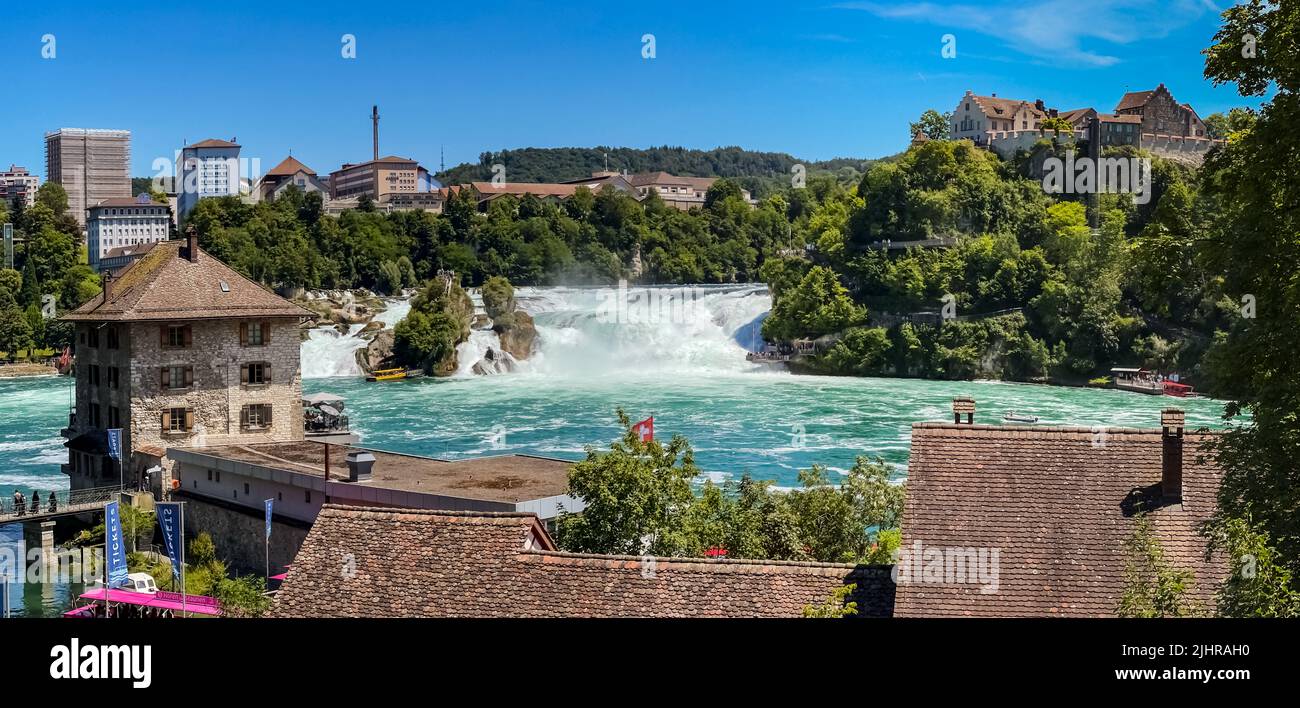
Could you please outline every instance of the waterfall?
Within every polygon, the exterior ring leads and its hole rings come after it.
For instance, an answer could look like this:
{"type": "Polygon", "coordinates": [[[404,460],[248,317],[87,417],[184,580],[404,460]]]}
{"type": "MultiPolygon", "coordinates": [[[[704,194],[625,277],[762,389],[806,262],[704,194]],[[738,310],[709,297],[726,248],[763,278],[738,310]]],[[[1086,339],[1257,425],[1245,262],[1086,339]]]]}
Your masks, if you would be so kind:
{"type": "Polygon", "coordinates": [[[542,345],[532,364],[534,371],[556,374],[589,375],[608,373],[731,371],[747,371],[756,368],[745,360],[745,351],[757,349],[763,343],[757,331],[772,302],[765,285],[742,285],[738,286],[665,286],[614,288],[518,288],[516,295],[521,307],[534,316],[542,345]]]}
{"type": "MultiPolygon", "coordinates": [[[[323,326],[314,328],[308,332],[308,339],[301,344],[301,365],[304,378],[359,377],[363,374],[355,359],[355,351],[367,347],[377,330],[362,333],[364,325],[349,325],[348,335],[341,334],[332,326],[323,326]]],[[[406,299],[386,300],[387,308],[374,316],[372,321],[382,323],[385,328],[392,328],[410,311],[410,302],[406,299]]]]}
{"type": "MultiPolygon", "coordinates": [[[[516,287],[517,306],[534,317],[540,347],[528,361],[516,361],[501,349],[499,338],[487,322],[479,321],[466,341],[457,346],[458,376],[528,372],[550,375],[588,376],[592,375],[715,371],[740,373],[758,368],[744,360],[746,351],[757,350],[762,344],[759,328],[771,305],[770,293],[762,284],[694,286],[639,286],[620,288],[516,287]],[[494,359],[485,358],[489,349],[494,359]]],[[[354,324],[346,336],[327,326],[311,330],[301,352],[305,378],[362,375],[355,361],[355,351],[366,346],[373,334],[354,324]]],[[[388,308],[373,319],[391,328],[410,310],[410,300],[390,300],[388,308]]],[[[471,292],[477,314],[484,315],[480,294],[471,292]]]]}

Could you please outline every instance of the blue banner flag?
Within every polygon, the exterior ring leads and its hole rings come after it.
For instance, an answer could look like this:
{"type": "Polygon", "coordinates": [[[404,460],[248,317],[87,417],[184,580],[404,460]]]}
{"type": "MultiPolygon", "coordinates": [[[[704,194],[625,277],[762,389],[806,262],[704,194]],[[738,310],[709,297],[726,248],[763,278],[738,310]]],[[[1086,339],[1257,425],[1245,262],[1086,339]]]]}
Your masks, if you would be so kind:
{"type": "Polygon", "coordinates": [[[270,538],[272,531],[272,517],[273,499],[266,499],[264,503],[265,505],[265,535],[268,540],[270,538]]]}
{"type": "Polygon", "coordinates": [[[180,551],[183,543],[183,531],[180,525],[180,502],[159,502],[155,504],[158,521],[163,533],[165,549],[171,563],[173,577],[176,582],[180,583],[181,569],[180,551]]]}
{"type": "Polygon", "coordinates": [[[119,502],[115,501],[107,504],[105,508],[105,552],[107,564],[108,584],[109,588],[116,588],[127,581],[128,571],[120,519],[119,502]]]}
{"type": "Polygon", "coordinates": [[[122,429],[108,429],[107,432],[109,455],[120,462],[122,459],[122,429]]]}

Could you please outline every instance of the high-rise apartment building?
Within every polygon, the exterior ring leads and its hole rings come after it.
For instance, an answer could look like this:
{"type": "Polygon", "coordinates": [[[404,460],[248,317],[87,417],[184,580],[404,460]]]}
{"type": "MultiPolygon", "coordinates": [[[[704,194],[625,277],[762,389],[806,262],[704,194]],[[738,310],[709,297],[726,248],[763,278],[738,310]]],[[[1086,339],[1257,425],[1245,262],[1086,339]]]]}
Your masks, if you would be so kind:
{"type": "Polygon", "coordinates": [[[13,165],[6,171],[0,171],[0,201],[9,206],[11,202],[21,200],[24,206],[29,207],[34,206],[36,194],[40,183],[39,177],[30,173],[26,168],[13,165]]]}
{"type": "Polygon", "coordinates": [[[178,216],[182,221],[202,198],[241,195],[240,145],[232,140],[207,139],[184,147],[180,154],[180,163],[175,170],[180,179],[175,186],[178,196],[178,216]]]}
{"type": "Polygon", "coordinates": [[[68,194],[69,211],[84,228],[86,221],[88,207],[108,199],[126,199],[131,197],[130,162],[130,131],[113,130],[63,128],[46,134],[46,180],[62,185],[68,194]]]}

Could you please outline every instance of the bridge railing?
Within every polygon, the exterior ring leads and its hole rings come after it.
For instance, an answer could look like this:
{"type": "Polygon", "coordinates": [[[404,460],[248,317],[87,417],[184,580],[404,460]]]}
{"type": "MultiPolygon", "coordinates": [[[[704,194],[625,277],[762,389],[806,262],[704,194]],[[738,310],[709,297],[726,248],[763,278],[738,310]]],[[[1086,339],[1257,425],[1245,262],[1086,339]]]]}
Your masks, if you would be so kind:
{"type": "Polygon", "coordinates": [[[82,510],[90,510],[102,507],[106,503],[115,499],[121,490],[118,486],[84,489],[40,492],[39,506],[34,506],[32,496],[24,492],[25,498],[21,506],[12,494],[0,498],[0,521],[12,521],[82,510]]]}

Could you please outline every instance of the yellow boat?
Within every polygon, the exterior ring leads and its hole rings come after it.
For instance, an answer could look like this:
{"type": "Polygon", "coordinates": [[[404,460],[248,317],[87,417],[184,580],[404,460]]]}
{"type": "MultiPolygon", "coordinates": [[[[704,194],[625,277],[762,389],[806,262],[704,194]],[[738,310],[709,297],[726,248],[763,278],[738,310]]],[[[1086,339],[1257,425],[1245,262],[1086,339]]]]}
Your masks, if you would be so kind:
{"type": "Polygon", "coordinates": [[[406,378],[407,374],[406,369],[397,368],[393,369],[387,369],[375,370],[372,375],[365,378],[369,382],[393,380],[406,378]]]}

